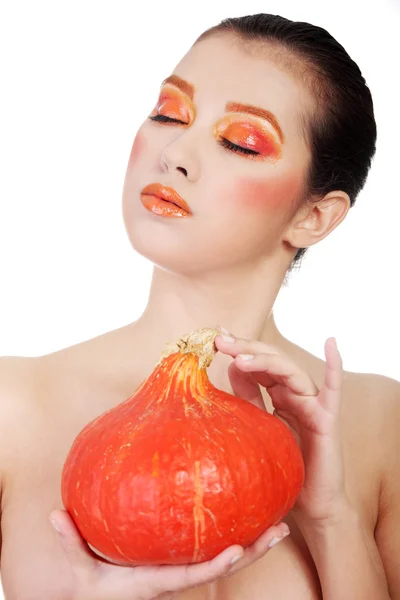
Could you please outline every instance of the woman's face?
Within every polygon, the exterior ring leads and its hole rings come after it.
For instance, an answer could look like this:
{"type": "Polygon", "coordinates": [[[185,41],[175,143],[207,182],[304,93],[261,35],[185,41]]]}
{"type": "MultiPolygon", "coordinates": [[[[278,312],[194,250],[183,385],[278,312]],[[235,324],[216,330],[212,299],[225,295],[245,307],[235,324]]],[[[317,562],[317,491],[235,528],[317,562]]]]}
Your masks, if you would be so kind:
{"type": "Polygon", "coordinates": [[[123,194],[123,218],[133,248],[159,266],[177,273],[192,274],[218,269],[246,267],[258,261],[291,260],[296,250],[284,244],[284,232],[295,213],[309,165],[310,154],[301,132],[300,115],[306,112],[310,102],[306,89],[285,70],[278,67],[272,59],[249,54],[230,36],[217,36],[198,42],[175,67],[169,82],[162,85],[157,102],[135,137],[126,173],[123,194]],[[152,183],[160,183],[177,191],[190,207],[192,215],[180,218],[167,218],[146,209],[141,200],[141,189],[152,183]]]}

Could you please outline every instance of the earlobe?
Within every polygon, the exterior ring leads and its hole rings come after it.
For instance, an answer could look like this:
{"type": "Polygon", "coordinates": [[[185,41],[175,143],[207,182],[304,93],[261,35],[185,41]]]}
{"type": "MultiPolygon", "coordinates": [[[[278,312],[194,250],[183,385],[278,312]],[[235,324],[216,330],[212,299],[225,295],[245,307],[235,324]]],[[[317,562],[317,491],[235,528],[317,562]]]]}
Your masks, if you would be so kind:
{"type": "Polygon", "coordinates": [[[331,191],[319,201],[309,201],[299,209],[287,230],[283,239],[296,248],[305,248],[313,245],[323,239],[343,221],[351,205],[349,195],[342,191],[331,191]]]}

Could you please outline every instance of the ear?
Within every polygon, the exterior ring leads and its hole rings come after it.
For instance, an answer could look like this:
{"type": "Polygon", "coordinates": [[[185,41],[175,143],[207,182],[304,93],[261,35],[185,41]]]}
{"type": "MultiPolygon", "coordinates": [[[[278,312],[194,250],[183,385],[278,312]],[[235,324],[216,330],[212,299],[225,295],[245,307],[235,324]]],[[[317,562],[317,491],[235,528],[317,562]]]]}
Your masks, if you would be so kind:
{"type": "Polygon", "coordinates": [[[314,201],[308,200],[299,208],[286,230],[283,237],[283,241],[287,241],[292,246],[296,248],[305,248],[313,245],[323,239],[343,221],[351,205],[349,195],[342,191],[333,191],[326,194],[320,201],[314,201]]]}

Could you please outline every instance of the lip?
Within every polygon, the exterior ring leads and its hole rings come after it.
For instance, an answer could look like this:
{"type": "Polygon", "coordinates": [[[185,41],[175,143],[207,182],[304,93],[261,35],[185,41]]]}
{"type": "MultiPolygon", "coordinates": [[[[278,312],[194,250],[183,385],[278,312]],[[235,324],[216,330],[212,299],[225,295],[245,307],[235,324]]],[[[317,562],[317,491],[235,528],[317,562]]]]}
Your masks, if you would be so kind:
{"type": "Polygon", "coordinates": [[[172,188],[164,185],[160,183],[153,183],[144,187],[141,192],[141,196],[154,196],[158,198],[174,205],[182,210],[188,214],[192,214],[189,206],[183,198],[172,188]]]}

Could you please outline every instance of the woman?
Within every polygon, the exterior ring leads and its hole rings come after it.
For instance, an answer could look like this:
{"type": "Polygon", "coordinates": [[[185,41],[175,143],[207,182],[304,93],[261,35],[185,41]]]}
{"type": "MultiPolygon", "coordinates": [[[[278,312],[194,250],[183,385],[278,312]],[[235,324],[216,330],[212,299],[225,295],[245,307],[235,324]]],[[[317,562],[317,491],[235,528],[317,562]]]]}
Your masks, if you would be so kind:
{"type": "Polygon", "coordinates": [[[155,264],[148,306],[138,321],[83,343],[36,359],[4,358],[1,362],[2,397],[13,400],[3,410],[1,447],[2,505],[2,576],[6,599],[111,600],[178,598],[182,600],[298,598],[319,599],[400,598],[400,580],[396,563],[400,542],[399,448],[394,424],[399,416],[400,383],[387,377],[343,372],[340,355],[331,339],[326,341],[324,362],[290,342],[279,332],[271,312],[280,287],[308,247],[322,240],[343,221],[365,182],[375,150],[376,131],[371,96],[360,71],[341,46],[324,29],[270,15],[263,14],[226,20],[200,37],[162,85],[158,102],[134,140],[123,191],[123,219],[132,246],[155,264]],[[229,547],[211,562],[188,566],[124,567],[109,564],[86,546],[61,504],[60,471],[73,440],[85,424],[129,396],[152,371],[167,341],[175,341],[185,332],[212,325],[225,326],[229,331],[216,338],[218,353],[209,370],[210,380],[219,388],[238,395],[285,420],[296,435],[305,460],[307,480],[295,506],[282,523],[267,530],[251,548],[229,547]],[[48,514],[59,533],[47,526],[48,514]]]}

